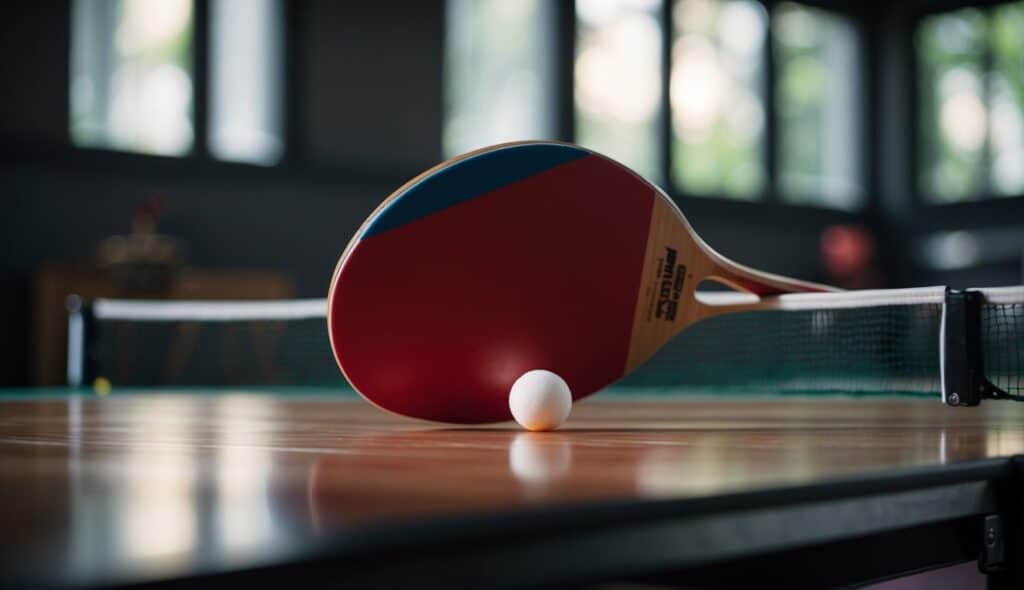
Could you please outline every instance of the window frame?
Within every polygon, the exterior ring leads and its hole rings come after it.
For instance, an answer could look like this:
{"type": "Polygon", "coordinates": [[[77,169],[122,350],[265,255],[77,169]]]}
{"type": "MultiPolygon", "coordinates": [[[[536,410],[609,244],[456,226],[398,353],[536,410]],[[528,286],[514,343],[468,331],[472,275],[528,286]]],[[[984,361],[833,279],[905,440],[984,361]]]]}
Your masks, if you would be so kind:
{"type": "MultiPolygon", "coordinates": [[[[941,232],[960,231],[977,232],[980,240],[990,230],[1020,226],[1024,217],[1024,197],[1006,196],[954,202],[931,202],[923,195],[918,180],[921,161],[917,107],[921,90],[915,38],[919,25],[927,16],[969,7],[983,8],[1003,4],[1010,0],[934,0],[930,4],[915,2],[901,6],[877,22],[879,38],[870,47],[875,62],[871,80],[877,83],[877,90],[872,96],[873,106],[868,132],[872,138],[868,144],[878,149],[872,161],[876,171],[872,178],[875,185],[871,225],[884,239],[883,246],[889,249],[891,255],[881,257],[906,284],[950,284],[958,288],[973,287],[977,284],[958,283],[964,276],[960,270],[942,270],[929,267],[921,257],[920,251],[926,240],[941,232]],[[884,62],[879,47],[885,45],[884,62]]],[[[993,264],[993,260],[982,260],[981,265],[993,264]]]]}
{"type": "MultiPolygon", "coordinates": [[[[905,49],[908,53],[908,90],[904,107],[909,115],[907,124],[909,177],[908,187],[911,209],[921,212],[928,211],[949,210],[953,215],[966,209],[991,209],[994,214],[1001,210],[1019,210],[1024,216],[1024,190],[1015,195],[996,195],[990,189],[990,183],[985,182],[986,190],[973,198],[949,202],[937,202],[930,199],[921,188],[919,180],[924,165],[921,142],[921,123],[917,112],[926,91],[920,85],[921,63],[916,49],[915,40],[926,18],[969,8],[974,8],[984,11],[989,19],[993,8],[1012,3],[1017,0],[983,0],[972,2],[965,0],[938,0],[931,4],[923,5],[908,17],[908,41],[905,49]],[[1011,203],[1008,205],[992,205],[1001,202],[1011,203]]],[[[982,61],[986,75],[992,70],[992,51],[987,47],[982,61]]],[[[984,163],[989,164],[989,156],[985,154],[984,163]]],[[[986,136],[986,153],[990,139],[986,136]]]]}
{"type": "MultiPolygon", "coordinates": [[[[765,74],[766,140],[765,153],[767,168],[766,190],[755,200],[738,200],[721,194],[690,195],[675,186],[670,173],[672,144],[668,83],[663,83],[658,116],[659,168],[665,173],[665,191],[697,217],[730,215],[741,219],[753,214],[767,222],[792,220],[794,214],[826,222],[862,222],[882,231],[881,220],[904,226],[903,219],[913,217],[932,230],[1008,219],[1006,215],[1024,215],[1024,196],[1002,196],[958,203],[930,203],[920,193],[915,176],[908,177],[906,185],[896,192],[882,181],[883,154],[879,111],[897,105],[906,116],[897,133],[906,138],[906,145],[898,147],[914,176],[919,168],[918,125],[915,111],[918,98],[917,62],[912,39],[898,39],[903,54],[895,68],[906,75],[907,91],[898,97],[880,86],[880,51],[874,35],[884,36],[888,33],[870,28],[878,23],[877,14],[854,2],[839,0],[805,0],[799,4],[837,13],[849,19],[860,39],[862,93],[857,99],[865,129],[861,144],[861,172],[866,194],[857,209],[843,210],[812,203],[786,203],[776,187],[778,138],[774,57],[770,34],[766,35],[765,59],[769,62],[765,74]]],[[[195,141],[191,151],[181,156],[151,155],[99,147],[78,147],[70,143],[70,125],[64,125],[68,143],[63,157],[51,147],[37,151],[28,146],[6,152],[14,160],[37,162],[57,159],[73,166],[77,162],[112,169],[126,170],[173,179],[182,171],[207,176],[246,180],[251,176],[289,178],[300,170],[307,179],[310,173],[321,182],[332,182],[350,174],[364,183],[401,181],[396,170],[371,171],[335,166],[330,170],[310,170],[304,165],[301,101],[296,99],[301,91],[302,70],[297,60],[305,3],[283,2],[283,156],[274,166],[216,160],[209,152],[208,123],[208,77],[210,0],[194,0],[193,64],[195,141]]],[[[573,79],[576,30],[575,3],[571,0],[554,4],[556,42],[551,44],[555,69],[555,134],[561,140],[573,142],[575,114],[573,79]]],[[[913,33],[924,17],[964,7],[992,7],[1013,0],[939,0],[906,8],[898,17],[903,33],[913,33]]],[[[668,82],[671,65],[671,30],[662,35],[662,80],[668,82]]],[[[672,1],[666,0],[661,5],[662,27],[671,23],[672,1]]],[[[771,15],[778,0],[757,0],[771,15]]]]}
{"type": "MultiPolygon", "coordinates": [[[[775,0],[756,0],[768,14],[768,25],[762,50],[764,78],[764,107],[766,113],[763,156],[766,173],[764,190],[751,199],[740,199],[720,193],[693,194],[683,190],[676,184],[672,171],[673,151],[670,92],[671,58],[674,33],[672,29],[674,0],[662,0],[659,21],[662,27],[661,62],[661,97],[656,118],[658,133],[657,142],[659,153],[658,169],[666,192],[677,201],[686,201],[688,210],[725,211],[729,210],[758,211],[777,210],[776,218],[807,210],[837,214],[836,219],[852,220],[861,218],[861,214],[877,209],[876,170],[871,147],[874,138],[870,95],[874,92],[875,80],[869,77],[873,50],[866,41],[868,33],[863,13],[857,12],[855,3],[825,0],[806,0],[794,3],[811,8],[825,10],[848,20],[858,37],[860,73],[864,91],[856,98],[861,122],[869,129],[862,137],[858,148],[860,152],[859,177],[865,191],[860,202],[850,209],[829,206],[820,202],[788,202],[778,187],[780,161],[779,156],[780,129],[776,77],[778,73],[771,30],[775,6],[786,3],[775,0]]],[[[567,141],[577,141],[573,127],[574,107],[573,87],[576,31],[575,1],[561,3],[559,31],[568,39],[569,47],[561,46],[569,55],[560,55],[562,88],[559,93],[563,103],[560,118],[568,111],[569,121],[562,121],[560,138],[567,141]]]]}
{"type": "Polygon", "coordinates": [[[77,159],[85,159],[95,164],[116,166],[123,160],[158,175],[167,170],[179,169],[194,172],[235,174],[240,173],[275,174],[271,171],[292,169],[295,165],[297,148],[301,143],[297,95],[299,87],[298,70],[295,63],[300,36],[302,2],[282,1],[282,73],[281,80],[285,87],[281,97],[282,157],[274,164],[260,164],[219,159],[212,154],[210,147],[210,106],[212,102],[210,79],[210,28],[212,16],[211,0],[193,0],[191,61],[193,98],[192,103],[193,142],[190,150],[180,155],[153,154],[104,146],[82,146],[74,144],[69,121],[65,127],[68,150],[77,159]]]}

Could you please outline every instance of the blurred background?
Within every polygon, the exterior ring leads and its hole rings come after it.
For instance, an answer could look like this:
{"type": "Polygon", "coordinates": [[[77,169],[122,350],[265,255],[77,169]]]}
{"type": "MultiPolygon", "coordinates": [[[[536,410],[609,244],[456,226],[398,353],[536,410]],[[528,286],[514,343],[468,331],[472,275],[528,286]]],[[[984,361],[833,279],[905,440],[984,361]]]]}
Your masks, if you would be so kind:
{"type": "Polygon", "coordinates": [[[66,296],[210,299],[324,297],[340,251],[367,214],[406,179],[450,156],[499,141],[548,138],[573,141],[615,157],[665,188],[704,238],[723,254],[757,268],[856,289],[944,284],[963,287],[1021,284],[1024,271],[1024,2],[898,1],[882,7],[843,0],[801,3],[746,0],[428,0],[401,3],[312,0],[45,0],[9,5],[0,28],[0,190],[3,206],[0,223],[0,385],[57,384],[65,379],[66,296]]]}

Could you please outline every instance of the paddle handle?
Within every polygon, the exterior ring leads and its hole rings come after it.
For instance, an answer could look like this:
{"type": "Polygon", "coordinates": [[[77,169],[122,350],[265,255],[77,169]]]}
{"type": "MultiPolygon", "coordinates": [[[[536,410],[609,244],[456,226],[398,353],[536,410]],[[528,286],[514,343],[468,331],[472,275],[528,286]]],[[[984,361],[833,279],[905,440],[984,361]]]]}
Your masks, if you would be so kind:
{"type": "Polygon", "coordinates": [[[732,261],[712,251],[708,255],[709,267],[703,275],[702,280],[710,280],[721,283],[737,291],[756,295],[760,301],[711,304],[701,300],[695,292],[693,322],[722,314],[754,310],[762,307],[763,299],[789,293],[826,293],[842,291],[836,287],[792,278],[756,270],[732,261]]]}

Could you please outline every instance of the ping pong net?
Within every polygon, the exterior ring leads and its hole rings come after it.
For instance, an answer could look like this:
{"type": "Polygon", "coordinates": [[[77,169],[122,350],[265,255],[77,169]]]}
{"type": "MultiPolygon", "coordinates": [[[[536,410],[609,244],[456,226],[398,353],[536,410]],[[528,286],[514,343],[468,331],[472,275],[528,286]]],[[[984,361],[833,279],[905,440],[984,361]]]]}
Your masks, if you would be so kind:
{"type": "Polygon", "coordinates": [[[204,385],[293,385],[342,386],[344,382],[331,353],[325,324],[326,302],[322,299],[267,300],[255,301],[176,301],[99,299],[87,304],[72,295],[68,302],[69,313],[67,370],[68,382],[71,386],[90,385],[99,377],[115,385],[143,386],[204,385]]]}
{"type": "MultiPolygon", "coordinates": [[[[700,299],[709,303],[748,303],[756,309],[711,317],[682,332],[620,384],[654,390],[718,393],[845,394],[939,394],[950,405],[973,405],[985,398],[1024,399],[1024,286],[960,291],[937,287],[928,288],[789,295],[763,299],[736,293],[701,293],[700,299]]],[[[71,385],[87,385],[100,376],[120,385],[248,385],[271,384],[341,386],[344,382],[330,351],[325,319],[327,303],[321,299],[274,301],[137,301],[101,299],[86,305],[75,299],[69,307],[68,380],[71,385]]]]}
{"type": "Polygon", "coordinates": [[[708,293],[699,297],[708,303],[733,304],[748,302],[757,310],[719,315],[701,322],[678,335],[647,363],[643,370],[626,378],[627,383],[658,386],[680,383],[717,393],[724,391],[807,394],[827,393],[940,395],[949,405],[974,405],[984,398],[1024,399],[1024,286],[959,291],[938,287],[921,288],[812,294],[793,294],[762,300],[738,293],[708,293]]]}

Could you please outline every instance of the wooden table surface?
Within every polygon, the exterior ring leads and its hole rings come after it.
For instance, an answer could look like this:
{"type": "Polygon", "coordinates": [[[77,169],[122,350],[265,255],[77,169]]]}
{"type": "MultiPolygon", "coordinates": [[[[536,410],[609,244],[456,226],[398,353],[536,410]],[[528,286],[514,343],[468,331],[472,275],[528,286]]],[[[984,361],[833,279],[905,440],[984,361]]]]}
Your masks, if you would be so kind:
{"type": "Polygon", "coordinates": [[[550,433],[526,433],[511,423],[488,427],[456,428],[393,417],[357,399],[307,398],[238,393],[217,395],[160,394],[5,399],[0,408],[0,566],[35,581],[133,581],[258,564],[282,558],[312,544],[380,526],[528,509],[614,502],[693,498],[856,480],[879,474],[1024,454],[1024,406],[997,402],[970,409],[949,408],[934,400],[873,398],[853,399],[744,398],[739,400],[598,398],[578,404],[564,429],[550,433]]]}

